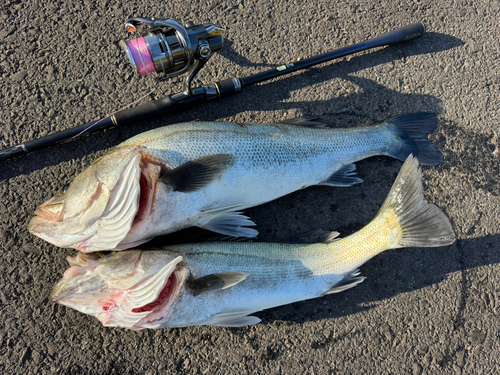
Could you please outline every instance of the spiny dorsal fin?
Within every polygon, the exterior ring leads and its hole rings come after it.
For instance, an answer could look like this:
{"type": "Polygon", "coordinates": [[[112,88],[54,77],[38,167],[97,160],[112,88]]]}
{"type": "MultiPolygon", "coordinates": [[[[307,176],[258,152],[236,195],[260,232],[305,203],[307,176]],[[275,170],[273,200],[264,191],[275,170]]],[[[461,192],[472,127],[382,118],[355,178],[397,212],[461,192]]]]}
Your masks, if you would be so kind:
{"type": "Polygon", "coordinates": [[[219,173],[232,166],[234,162],[234,156],[227,154],[217,154],[215,155],[208,155],[185,163],[163,175],[160,179],[167,184],[172,185],[174,191],[185,192],[192,192],[204,187],[214,180],[219,173]]]}
{"type": "Polygon", "coordinates": [[[284,124],[298,126],[306,127],[319,128],[326,127],[326,124],[322,123],[319,119],[318,117],[308,116],[310,117],[300,117],[292,119],[287,119],[279,122],[280,124],[284,124]]]}
{"type": "Polygon", "coordinates": [[[237,272],[225,272],[221,273],[213,274],[201,277],[189,282],[187,284],[193,291],[193,295],[196,296],[202,293],[225,289],[235,285],[243,281],[247,278],[248,274],[237,272]]]}

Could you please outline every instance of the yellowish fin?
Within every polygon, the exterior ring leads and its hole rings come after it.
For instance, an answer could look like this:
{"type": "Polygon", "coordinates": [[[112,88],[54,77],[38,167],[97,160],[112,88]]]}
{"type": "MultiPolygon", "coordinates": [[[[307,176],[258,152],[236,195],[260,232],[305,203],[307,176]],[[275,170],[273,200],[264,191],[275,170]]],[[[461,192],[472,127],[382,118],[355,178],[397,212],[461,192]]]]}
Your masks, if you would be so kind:
{"type": "Polygon", "coordinates": [[[405,162],[384,203],[375,217],[369,224],[359,231],[330,245],[333,249],[332,253],[336,264],[342,265],[343,269],[355,269],[371,258],[385,250],[406,247],[436,247],[450,245],[456,240],[449,220],[443,212],[436,206],[427,202],[423,196],[423,188],[421,180],[421,171],[419,167],[417,158],[410,155],[405,162]]]}

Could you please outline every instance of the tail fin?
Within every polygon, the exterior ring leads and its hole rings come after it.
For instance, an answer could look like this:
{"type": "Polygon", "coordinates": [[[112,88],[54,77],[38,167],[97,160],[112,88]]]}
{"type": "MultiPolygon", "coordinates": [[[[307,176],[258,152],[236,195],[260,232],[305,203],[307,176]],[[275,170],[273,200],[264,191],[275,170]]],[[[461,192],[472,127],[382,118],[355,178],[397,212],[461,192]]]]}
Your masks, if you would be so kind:
{"type": "Polygon", "coordinates": [[[391,149],[385,154],[404,161],[411,153],[417,158],[422,165],[438,165],[444,162],[443,156],[436,146],[427,139],[428,135],[436,129],[437,125],[437,119],[435,113],[424,112],[412,113],[402,115],[386,120],[385,123],[396,135],[397,141],[391,149]]]}
{"type": "Polygon", "coordinates": [[[418,166],[418,160],[410,154],[406,160],[383,205],[379,211],[378,216],[388,211],[392,211],[398,218],[401,233],[398,240],[397,247],[433,247],[449,245],[455,241],[455,237],[449,220],[443,212],[436,206],[427,202],[423,196],[423,189],[421,181],[421,172],[418,166]]]}

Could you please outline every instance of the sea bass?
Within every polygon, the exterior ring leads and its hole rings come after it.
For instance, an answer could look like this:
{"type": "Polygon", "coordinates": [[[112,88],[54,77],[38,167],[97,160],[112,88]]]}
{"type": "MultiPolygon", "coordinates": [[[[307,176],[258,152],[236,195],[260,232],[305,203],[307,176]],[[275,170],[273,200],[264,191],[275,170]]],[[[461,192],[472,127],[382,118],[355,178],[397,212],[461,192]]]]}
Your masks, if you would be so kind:
{"type": "Polygon", "coordinates": [[[79,253],[76,258],[67,258],[72,266],[66,271],[62,280],[54,287],[50,298],[55,302],[96,317],[105,326],[117,326],[131,329],[177,327],[196,325],[207,325],[235,327],[258,323],[259,319],[249,314],[262,310],[343,291],[360,283],[364,278],[359,276],[358,267],[383,250],[405,247],[433,247],[451,244],[455,239],[449,220],[438,207],[425,201],[417,159],[409,155],[376,218],[358,232],[341,239],[333,239],[338,233],[332,232],[327,242],[303,245],[248,242],[212,242],[166,246],[160,250],[128,250],[103,256],[99,253],[85,254],[79,253]]]}
{"type": "Polygon", "coordinates": [[[197,122],[172,125],[142,133],[124,142],[96,161],[53,197],[39,207],[29,225],[30,232],[60,247],[72,247],[83,252],[117,249],[121,250],[138,246],[154,237],[192,226],[196,226],[233,237],[253,237],[258,234],[256,230],[248,227],[255,225],[249,218],[241,214],[241,210],[267,202],[312,185],[349,186],[363,181],[354,175],[354,162],[375,155],[387,155],[403,160],[412,152],[424,164],[434,165],[442,163],[442,156],[437,147],[428,141],[427,137],[437,126],[436,116],[428,113],[417,113],[398,116],[378,125],[346,129],[319,128],[315,121],[299,120],[293,124],[268,125],[213,122],[197,122]]]}

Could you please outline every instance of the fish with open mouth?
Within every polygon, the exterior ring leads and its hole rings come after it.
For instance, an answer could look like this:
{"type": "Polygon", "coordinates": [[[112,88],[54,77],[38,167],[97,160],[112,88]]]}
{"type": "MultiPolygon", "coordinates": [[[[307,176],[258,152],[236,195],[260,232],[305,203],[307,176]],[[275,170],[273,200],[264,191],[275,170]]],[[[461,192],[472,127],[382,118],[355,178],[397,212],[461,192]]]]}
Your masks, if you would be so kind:
{"type": "Polygon", "coordinates": [[[334,238],[339,234],[332,231],[325,242],[309,244],[288,244],[248,242],[212,242],[166,246],[160,250],[128,250],[104,256],[99,253],[86,254],[80,253],[74,258],[67,258],[72,265],[52,291],[51,300],[96,317],[105,326],[114,326],[132,329],[176,327],[207,325],[236,327],[258,323],[260,318],[250,315],[261,310],[343,291],[356,285],[365,279],[359,275],[358,267],[383,250],[405,247],[437,247],[453,243],[455,238],[450,222],[444,213],[436,206],[425,201],[417,159],[409,155],[383,205],[374,219],[358,232],[341,239],[334,238]]]}
{"type": "Polygon", "coordinates": [[[377,125],[345,129],[336,129],[318,126],[318,122],[302,119],[284,124],[243,124],[216,122],[197,122],[172,125],[142,133],[124,142],[97,160],[54,196],[39,207],[29,225],[30,232],[57,246],[74,248],[84,252],[104,250],[121,250],[138,246],[156,236],[195,226],[233,237],[254,237],[259,233],[251,227],[255,225],[249,218],[241,214],[241,210],[267,202],[312,185],[349,186],[363,181],[354,175],[354,162],[376,155],[386,155],[403,160],[412,152],[422,164],[435,165],[444,162],[441,153],[426,137],[437,127],[436,116],[430,113],[414,113],[395,117],[377,125]]]}

